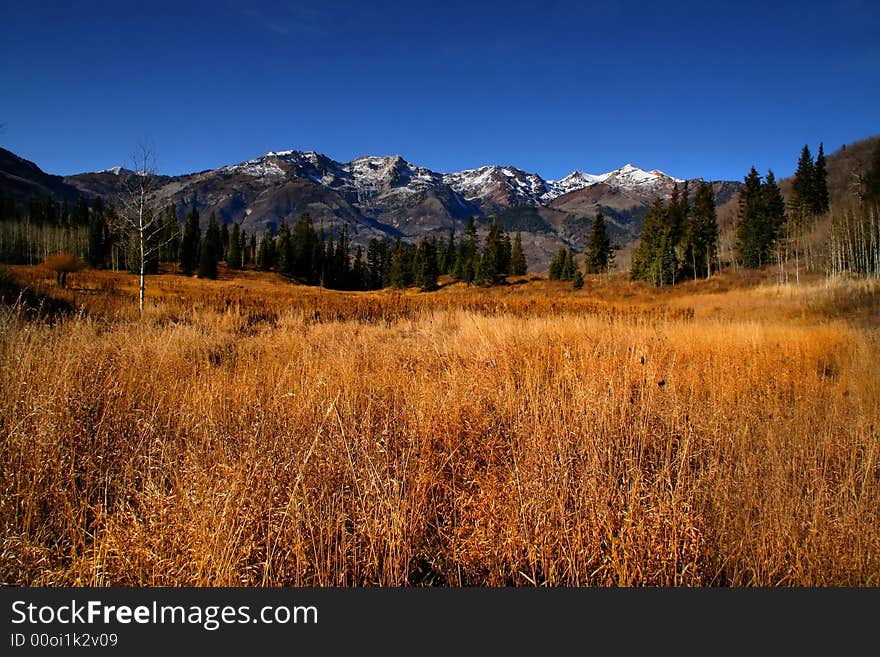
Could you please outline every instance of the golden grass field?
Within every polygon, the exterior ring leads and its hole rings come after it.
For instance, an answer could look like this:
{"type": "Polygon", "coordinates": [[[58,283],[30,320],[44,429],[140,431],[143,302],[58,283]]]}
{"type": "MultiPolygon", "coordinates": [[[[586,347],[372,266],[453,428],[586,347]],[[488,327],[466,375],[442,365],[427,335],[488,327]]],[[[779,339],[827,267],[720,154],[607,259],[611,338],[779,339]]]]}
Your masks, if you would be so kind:
{"type": "Polygon", "coordinates": [[[148,277],[146,316],[137,318],[135,277],[120,273],[84,271],[70,276],[67,289],[58,289],[50,271],[12,266],[2,276],[27,294],[0,307],[0,463],[3,585],[235,586],[482,585],[879,586],[880,577],[880,282],[814,279],[799,287],[774,285],[772,273],[730,273],[657,291],[619,276],[589,277],[582,291],[534,276],[494,290],[446,284],[439,292],[342,293],[297,286],[275,275],[247,271],[206,282],[170,274],[148,277]]]}

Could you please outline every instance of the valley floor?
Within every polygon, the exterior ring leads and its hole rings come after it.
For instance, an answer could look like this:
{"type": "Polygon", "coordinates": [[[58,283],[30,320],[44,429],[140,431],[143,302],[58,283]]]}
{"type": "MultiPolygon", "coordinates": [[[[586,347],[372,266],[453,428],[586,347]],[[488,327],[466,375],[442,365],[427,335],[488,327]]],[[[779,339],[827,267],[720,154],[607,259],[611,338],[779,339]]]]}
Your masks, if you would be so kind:
{"type": "Polygon", "coordinates": [[[528,275],[501,288],[483,289],[449,283],[437,292],[341,293],[295,285],[277,276],[247,271],[208,282],[167,274],[148,278],[146,316],[137,318],[135,277],[111,272],[79,272],[63,290],[40,268],[9,267],[0,274],[5,304],[0,307],[0,516],[3,530],[0,576],[4,585],[286,585],[290,586],[511,585],[878,586],[880,577],[880,282],[813,279],[796,286],[775,285],[773,273],[732,273],[657,291],[619,276],[589,277],[583,290],[528,275]]]}

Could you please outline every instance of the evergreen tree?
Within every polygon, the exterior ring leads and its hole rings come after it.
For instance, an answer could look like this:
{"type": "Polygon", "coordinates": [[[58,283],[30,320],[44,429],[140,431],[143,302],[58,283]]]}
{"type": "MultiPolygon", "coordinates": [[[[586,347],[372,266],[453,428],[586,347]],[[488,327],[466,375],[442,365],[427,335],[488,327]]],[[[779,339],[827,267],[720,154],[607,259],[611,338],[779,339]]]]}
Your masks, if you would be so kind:
{"type": "Polygon", "coordinates": [[[790,205],[793,215],[804,223],[807,216],[813,213],[816,196],[816,174],[814,162],[808,146],[804,144],[792,185],[792,191],[790,199],[790,205]]]}
{"type": "Polygon", "coordinates": [[[567,251],[565,247],[559,247],[559,248],[556,254],[549,264],[548,277],[551,280],[560,280],[562,271],[565,261],[567,251]]]}
{"type": "Polygon", "coordinates": [[[697,188],[693,205],[689,212],[683,235],[683,258],[685,266],[690,268],[691,272],[695,279],[705,271],[707,279],[711,272],[711,264],[717,252],[718,228],[716,209],[712,187],[706,182],[701,180],[697,188]]]}
{"type": "Polygon", "coordinates": [[[233,227],[230,234],[229,248],[226,259],[227,266],[232,269],[242,269],[243,257],[242,248],[243,244],[242,233],[237,223],[233,223],[233,227]]]}
{"type": "Polygon", "coordinates": [[[276,260],[274,234],[270,226],[267,227],[261,240],[260,240],[256,256],[256,263],[259,269],[266,271],[271,270],[275,265],[276,260]]]}
{"type": "Polygon", "coordinates": [[[869,162],[866,169],[860,179],[860,184],[859,195],[864,206],[870,208],[876,205],[880,205],[880,140],[877,140],[869,162]]]}
{"type": "Polygon", "coordinates": [[[432,291],[438,289],[437,280],[439,273],[436,244],[424,237],[419,242],[415,256],[415,284],[418,285],[421,291],[432,291]]]}
{"type": "Polygon", "coordinates": [[[384,286],[384,274],[386,270],[386,261],[388,254],[388,242],[384,240],[380,240],[376,238],[372,238],[368,244],[366,257],[367,279],[367,289],[378,289],[384,286]]]}
{"type": "Polygon", "coordinates": [[[193,207],[186,217],[183,235],[180,247],[180,264],[182,272],[186,275],[191,275],[195,270],[199,262],[201,236],[200,219],[197,208],[193,207]]]}
{"type": "Polygon", "coordinates": [[[577,268],[575,265],[572,251],[566,248],[561,269],[559,279],[563,281],[571,281],[574,277],[575,272],[577,268]]]}
{"type": "Polygon", "coordinates": [[[174,262],[178,260],[181,242],[180,233],[180,225],[176,208],[173,203],[166,207],[162,230],[162,244],[159,255],[162,262],[174,262]]]}
{"type": "Polygon", "coordinates": [[[282,221],[278,231],[276,246],[277,268],[278,272],[284,275],[291,275],[294,270],[292,237],[289,227],[286,221],[282,221]]]}
{"type": "Polygon", "coordinates": [[[509,240],[505,243],[501,225],[494,221],[490,226],[484,243],[475,278],[478,282],[483,283],[495,284],[503,281],[507,274],[509,267],[510,256],[509,251],[509,240]]]}
{"type": "Polygon", "coordinates": [[[459,245],[453,275],[456,280],[463,281],[470,285],[475,279],[479,263],[479,247],[475,221],[471,216],[466,225],[465,234],[459,245]]]}
{"type": "Polygon", "coordinates": [[[221,251],[218,259],[226,261],[230,244],[230,235],[227,223],[224,222],[220,227],[220,235],[221,251]]]}
{"type": "Polygon", "coordinates": [[[452,274],[455,267],[456,253],[455,236],[454,229],[450,230],[449,238],[445,243],[445,248],[441,268],[441,274],[452,274]]]}
{"type": "Polygon", "coordinates": [[[314,266],[314,256],[318,239],[309,213],[302,213],[293,229],[291,236],[291,245],[292,253],[291,257],[294,276],[313,284],[318,282],[319,275],[314,266]]]}
{"type": "Polygon", "coordinates": [[[813,213],[820,214],[828,211],[830,207],[829,193],[827,186],[827,171],[826,160],[822,143],[820,143],[818,152],[814,167],[814,188],[813,213]]]}
{"type": "Polygon", "coordinates": [[[201,241],[200,250],[199,266],[197,274],[198,278],[216,279],[218,275],[218,262],[222,253],[222,241],[220,228],[217,223],[215,214],[213,211],[210,216],[208,225],[204,239],[201,241]]]}
{"type": "Polygon", "coordinates": [[[609,236],[607,232],[603,214],[600,209],[593,222],[590,236],[585,256],[585,266],[587,274],[597,274],[606,272],[610,267],[613,257],[613,252],[609,236]]]}
{"type": "Polygon", "coordinates": [[[764,231],[762,225],[764,221],[761,188],[762,183],[761,178],[753,166],[744,180],[744,186],[740,192],[736,231],[736,240],[735,249],[739,260],[743,266],[750,268],[759,267],[766,262],[768,250],[762,243],[764,231]]]}
{"type": "Polygon", "coordinates": [[[390,260],[390,286],[397,288],[401,288],[408,287],[412,281],[411,262],[409,257],[408,250],[402,243],[399,238],[395,244],[390,260]]]}
{"type": "Polygon", "coordinates": [[[364,250],[359,244],[356,248],[352,263],[351,281],[351,288],[357,290],[365,290],[369,288],[369,273],[364,256],[364,250]]]}
{"type": "Polygon", "coordinates": [[[521,234],[518,230],[514,239],[511,254],[510,274],[517,276],[521,276],[527,274],[527,265],[522,246],[521,234]]]}
{"type": "Polygon", "coordinates": [[[576,268],[572,281],[572,286],[574,290],[579,290],[583,288],[584,284],[584,278],[579,268],[576,268]]]}
{"type": "Polygon", "coordinates": [[[772,248],[773,244],[783,232],[786,221],[785,203],[772,170],[769,169],[761,188],[762,210],[764,217],[765,226],[763,230],[763,235],[767,245],[768,255],[772,248]]]}
{"type": "Polygon", "coordinates": [[[256,230],[251,235],[251,236],[244,254],[244,265],[252,265],[256,263],[257,257],[257,243],[256,230]]]}
{"type": "Polygon", "coordinates": [[[631,278],[635,280],[645,280],[658,287],[664,285],[674,283],[677,266],[677,259],[675,251],[675,246],[667,220],[666,208],[661,199],[656,199],[651,206],[645,218],[640,241],[633,253],[631,272],[631,278]]]}

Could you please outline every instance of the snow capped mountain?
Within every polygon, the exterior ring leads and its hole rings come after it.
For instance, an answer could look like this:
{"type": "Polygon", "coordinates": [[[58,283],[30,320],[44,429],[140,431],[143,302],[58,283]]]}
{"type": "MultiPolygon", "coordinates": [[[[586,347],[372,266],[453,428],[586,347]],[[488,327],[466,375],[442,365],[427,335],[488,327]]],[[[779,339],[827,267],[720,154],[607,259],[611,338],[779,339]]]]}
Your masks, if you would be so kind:
{"type": "Polygon", "coordinates": [[[119,176],[120,175],[129,175],[135,172],[122,166],[116,166],[106,169],[102,170],[96,173],[108,173],[119,176]]]}
{"type": "Polygon", "coordinates": [[[609,186],[640,194],[663,195],[670,193],[673,185],[685,181],[671,176],[659,170],[645,171],[632,164],[627,164],[619,169],[601,174],[591,174],[576,170],[571,174],[558,181],[548,181],[549,192],[540,200],[546,204],[565,194],[589,187],[596,184],[603,183],[609,186]]]}
{"type": "Polygon", "coordinates": [[[304,178],[340,193],[351,203],[362,204],[427,193],[451,193],[459,205],[487,211],[500,207],[545,206],[563,195],[602,183],[611,187],[642,195],[669,195],[674,183],[683,181],[657,170],[645,171],[631,164],[602,174],[592,174],[577,170],[559,181],[545,180],[537,173],[529,173],[512,166],[489,165],[453,173],[439,173],[411,164],[400,156],[363,156],[346,163],[341,163],[313,151],[284,150],[270,152],[261,157],[218,169],[224,173],[239,173],[273,182],[280,182],[290,177],[304,178]]]}
{"type": "Polygon", "coordinates": [[[478,168],[443,175],[443,181],[466,200],[480,205],[491,204],[511,207],[522,205],[540,205],[542,196],[549,192],[546,183],[539,175],[525,172],[512,166],[489,165],[478,168]]]}

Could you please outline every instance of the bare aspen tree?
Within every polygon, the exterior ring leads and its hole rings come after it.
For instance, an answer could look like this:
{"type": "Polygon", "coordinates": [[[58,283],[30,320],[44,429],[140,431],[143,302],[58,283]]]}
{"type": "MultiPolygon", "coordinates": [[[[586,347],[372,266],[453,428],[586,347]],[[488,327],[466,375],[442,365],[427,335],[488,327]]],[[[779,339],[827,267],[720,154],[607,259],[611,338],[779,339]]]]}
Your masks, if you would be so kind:
{"type": "Polygon", "coordinates": [[[122,235],[134,242],[133,248],[135,260],[134,264],[139,275],[139,291],[138,302],[139,312],[143,314],[147,264],[163,245],[160,239],[163,231],[163,218],[161,214],[153,211],[154,196],[158,186],[155,157],[153,150],[142,142],[137,147],[133,156],[133,174],[127,176],[120,197],[120,210],[117,214],[117,228],[122,235]]]}

